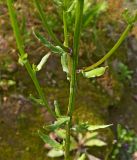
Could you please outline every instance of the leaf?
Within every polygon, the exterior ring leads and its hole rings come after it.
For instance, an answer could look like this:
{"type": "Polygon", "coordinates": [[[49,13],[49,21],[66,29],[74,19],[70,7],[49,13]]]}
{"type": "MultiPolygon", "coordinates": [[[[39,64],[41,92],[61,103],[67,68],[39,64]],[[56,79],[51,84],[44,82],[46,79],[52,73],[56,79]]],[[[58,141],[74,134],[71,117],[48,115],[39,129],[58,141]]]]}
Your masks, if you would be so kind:
{"type": "Polygon", "coordinates": [[[71,12],[75,7],[77,1],[75,0],[73,0],[72,4],[70,6],[67,11],[67,12],[71,12]]]}
{"type": "Polygon", "coordinates": [[[27,53],[24,54],[19,56],[18,63],[23,66],[23,65],[27,63],[28,59],[27,61],[28,55],[27,53]]]}
{"type": "Polygon", "coordinates": [[[47,144],[54,148],[54,149],[58,150],[62,149],[62,145],[56,141],[52,139],[47,135],[43,133],[40,131],[38,131],[38,134],[43,141],[47,144]]]}
{"type": "Polygon", "coordinates": [[[87,154],[87,156],[89,159],[90,160],[102,160],[90,154],[87,154]]]}
{"type": "Polygon", "coordinates": [[[64,152],[62,150],[58,150],[52,149],[48,152],[47,156],[53,158],[60,157],[64,155],[64,152]]]}
{"type": "Polygon", "coordinates": [[[86,160],[86,154],[84,153],[77,159],[80,160],[86,160]]]}
{"type": "Polygon", "coordinates": [[[108,66],[104,67],[101,67],[94,69],[90,71],[84,72],[82,72],[83,76],[87,78],[92,78],[102,76],[105,72],[108,67],[108,66]]]}
{"type": "Polygon", "coordinates": [[[92,5],[90,5],[85,9],[84,10],[83,22],[83,26],[87,26],[89,23],[93,22],[93,20],[99,16],[99,13],[100,15],[102,11],[103,13],[107,8],[108,5],[107,2],[102,2],[98,3],[95,5],[90,6],[92,5]]]}
{"type": "Polygon", "coordinates": [[[34,32],[35,37],[41,42],[54,53],[61,55],[65,52],[64,51],[60,46],[55,46],[50,42],[42,35],[38,32],[34,32]]]}
{"type": "Polygon", "coordinates": [[[99,132],[87,132],[85,136],[84,137],[85,141],[93,138],[97,137],[98,133],[99,132]]]}
{"type": "Polygon", "coordinates": [[[62,68],[64,72],[68,73],[68,67],[67,58],[67,54],[64,52],[61,56],[61,60],[62,68]]]}
{"type": "Polygon", "coordinates": [[[106,145],[106,143],[101,140],[97,139],[92,139],[90,140],[85,143],[84,142],[84,146],[86,146],[90,147],[95,146],[101,147],[106,145]]]}
{"type": "Polygon", "coordinates": [[[57,121],[54,122],[54,124],[42,127],[45,129],[48,130],[53,131],[61,127],[62,127],[62,125],[66,124],[70,119],[70,117],[64,116],[65,117],[58,118],[57,121]]]}
{"type": "Polygon", "coordinates": [[[137,11],[133,14],[134,13],[130,13],[128,9],[126,8],[122,14],[122,15],[124,19],[127,23],[132,25],[134,23],[137,21],[137,11]]]}
{"type": "Polygon", "coordinates": [[[39,99],[34,97],[34,96],[30,94],[30,96],[29,96],[31,100],[32,100],[37,103],[41,105],[45,105],[44,104],[43,100],[39,98],[39,99]]]}
{"type": "Polygon", "coordinates": [[[63,1],[61,0],[53,0],[56,5],[60,7],[63,7],[63,1]]]}
{"type": "Polygon", "coordinates": [[[51,54],[52,53],[49,53],[45,55],[41,60],[37,66],[37,71],[40,71],[45,63],[46,63],[51,54]]]}
{"type": "Polygon", "coordinates": [[[61,117],[60,108],[60,107],[57,101],[55,99],[54,103],[56,116],[59,117],[61,117]]]}
{"type": "Polygon", "coordinates": [[[89,126],[88,122],[84,122],[80,123],[76,125],[71,129],[78,132],[83,132],[87,131],[89,126]]]}
{"type": "MultiPolygon", "coordinates": [[[[64,129],[57,129],[55,132],[58,137],[64,140],[66,139],[66,130],[64,129]]],[[[71,140],[70,147],[70,151],[74,150],[78,148],[77,143],[74,137],[70,136],[70,142],[71,140]]]]}
{"type": "Polygon", "coordinates": [[[66,130],[64,129],[57,129],[55,132],[59,138],[64,139],[66,138],[66,130]]]}
{"type": "Polygon", "coordinates": [[[88,130],[89,131],[94,131],[95,130],[102,129],[112,126],[112,124],[108,125],[89,125],[88,130]]]}

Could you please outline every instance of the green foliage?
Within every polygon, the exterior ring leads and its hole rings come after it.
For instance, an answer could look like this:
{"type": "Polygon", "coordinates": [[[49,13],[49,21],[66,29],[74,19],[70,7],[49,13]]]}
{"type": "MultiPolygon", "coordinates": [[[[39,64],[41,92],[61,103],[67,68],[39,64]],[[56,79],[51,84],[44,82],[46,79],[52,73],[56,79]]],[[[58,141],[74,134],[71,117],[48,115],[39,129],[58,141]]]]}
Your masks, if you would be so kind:
{"type": "Polygon", "coordinates": [[[110,160],[131,160],[133,155],[137,150],[137,136],[134,131],[130,130],[129,130],[125,128],[120,125],[118,125],[117,128],[117,139],[116,139],[113,147],[109,157],[110,160]]]}
{"type": "Polygon", "coordinates": [[[83,26],[85,27],[92,23],[96,23],[94,22],[98,20],[97,19],[102,12],[106,11],[106,10],[108,6],[107,2],[105,1],[104,1],[94,4],[90,5],[92,4],[87,0],[85,2],[84,12],[83,21],[83,26]]]}
{"type": "MultiPolygon", "coordinates": [[[[102,128],[106,128],[110,126],[111,125],[90,125],[86,122],[87,123],[80,123],[72,127],[71,130],[72,133],[70,139],[70,152],[75,151],[79,153],[79,156],[75,159],[82,158],[88,158],[89,155],[91,155],[88,151],[90,148],[95,146],[97,147],[101,147],[106,146],[106,143],[100,139],[98,137],[98,132],[96,132],[94,131],[102,128]],[[88,129],[89,127],[89,131],[88,129]],[[85,126],[87,127],[84,127],[85,126]]],[[[61,129],[62,125],[63,125],[69,121],[69,118],[65,117],[63,118],[59,118],[58,121],[54,122],[54,124],[49,126],[44,127],[44,129],[52,131],[48,134],[50,135],[54,134],[54,136],[53,140],[58,139],[59,143],[63,145],[62,148],[62,149],[57,150],[57,148],[52,145],[50,149],[47,154],[48,156],[53,158],[58,157],[62,157],[64,154],[64,146],[63,142],[65,141],[66,137],[66,131],[65,129],[61,129]]],[[[44,142],[48,145],[49,145],[49,138],[47,143],[47,140],[48,139],[44,140],[43,136],[41,136],[44,142]]],[[[45,137],[47,138],[47,136],[45,137]]],[[[49,135],[48,137],[50,137],[49,135]]]]}
{"type": "Polygon", "coordinates": [[[34,96],[30,94],[29,98],[35,102],[36,103],[41,105],[45,105],[44,104],[43,100],[39,98],[35,98],[34,96]]]}
{"type": "Polygon", "coordinates": [[[43,133],[40,131],[38,131],[38,133],[40,137],[44,142],[52,147],[57,150],[58,150],[62,149],[62,145],[56,141],[52,139],[47,135],[43,133]]]}
{"type": "MultiPolygon", "coordinates": [[[[36,71],[41,70],[43,66],[49,58],[50,54],[45,55],[37,66],[35,64],[31,65],[28,59],[28,56],[25,51],[21,33],[23,33],[25,28],[25,20],[23,21],[22,26],[20,31],[15,10],[13,6],[13,0],[7,0],[8,9],[11,21],[19,52],[19,63],[25,66],[26,69],[33,82],[38,94],[38,99],[32,96],[31,97],[35,102],[45,106],[48,111],[55,119],[54,123],[50,125],[44,127],[45,131],[50,132],[57,136],[51,137],[48,132],[46,134],[40,131],[37,132],[41,138],[46,144],[50,146],[50,150],[48,154],[51,157],[58,157],[64,155],[66,160],[70,159],[70,152],[73,151],[80,153],[77,157],[77,159],[85,159],[85,156],[89,157],[88,148],[95,146],[101,147],[107,144],[105,142],[98,138],[98,133],[93,131],[111,126],[109,125],[90,125],[87,123],[79,123],[72,126],[72,121],[76,95],[77,73],[77,69],[79,54],[80,37],[81,33],[81,28],[86,26],[98,18],[101,13],[106,10],[108,4],[104,1],[93,5],[90,1],[78,0],[74,1],[70,0],[53,0],[62,10],[63,15],[64,31],[64,44],[62,44],[57,36],[53,32],[47,21],[47,18],[38,0],[34,0],[35,5],[40,17],[42,21],[43,26],[48,33],[54,44],[50,42],[42,35],[38,32],[35,33],[36,38],[48,48],[52,52],[60,56],[61,60],[62,67],[64,72],[69,73],[70,81],[70,91],[68,109],[66,115],[64,116],[61,115],[59,107],[57,103],[54,103],[55,107],[55,111],[52,110],[48,103],[46,99],[43,91],[38,81],[36,71]],[[72,54],[69,48],[69,31],[70,26],[74,32],[72,54]]],[[[128,25],[119,39],[112,49],[102,58],[96,63],[82,70],[83,75],[87,78],[99,77],[105,73],[107,67],[102,67],[96,68],[100,65],[112,55],[124,40],[133,26],[137,16],[135,15],[131,17],[128,12],[125,12],[125,17],[128,23],[128,25]]],[[[131,72],[126,71],[126,75],[128,72],[128,76],[131,72]]]]}
{"type": "Polygon", "coordinates": [[[65,52],[64,51],[61,47],[57,46],[55,46],[50,42],[42,35],[38,32],[34,32],[34,34],[38,40],[42,43],[54,53],[59,54],[57,55],[61,55],[65,52]]]}
{"type": "Polygon", "coordinates": [[[86,156],[87,155],[83,154],[77,159],[80,160],[86,160],[86,156]]]}
{"type": "Polygon", "coordinates": [[[54,102],[55,112],[57,117],[61,117],[60,107],[58,102],[55,100],[54,102]]]}
{"type": "Polygon", "coordinates": [[[91,125],[87,123],[89,122],[85,122],[83,123],[79,123],[72,128],[73,130],[77,132],[81,132],[94,131],[99,129],[103,129],[111,126],[113,124],[107,125],[91,125]]]}
{"type": "Polygon", "coordinates": [[[26,53],[27,54],[20,55],[18,61],[19,64],[23,66],[24,65],[27,63],[28,59],[26,58],[28,58],[28,54],[26,53]]]}
{"type": "Polygon", "coordinates": [[[60,128],[68,122],[70,121],[70,117],[64,116],[61,117],[56,119],[58,120],[54,122],[54,124],[47,126],[42,127],[47,130],[53,131],[60,128]]]}
{"type": "Polygon", "coordinates": [[[133,71],[131,70],[129,70],[128,66],[121,62],[118,64],[118,79],[123,82],[124,82],[128,81],[132,79],[133,71]]]}
{"type": "Polygon", "coordinates": [[[127,24],[132,24],[136,22],[137,20],[137,15],[136,11],[133,15],[131,12],[130,13],[128,9],[125,9],[125,10],[122,15],[123,15],[123,17],[127,24]]]}
{"type": "Polygon", "coordinates": [[[63,150],[58,150],[52,149],[48,152],[47,156],[53,158],[62,157],[64,154],[63,150]]]}

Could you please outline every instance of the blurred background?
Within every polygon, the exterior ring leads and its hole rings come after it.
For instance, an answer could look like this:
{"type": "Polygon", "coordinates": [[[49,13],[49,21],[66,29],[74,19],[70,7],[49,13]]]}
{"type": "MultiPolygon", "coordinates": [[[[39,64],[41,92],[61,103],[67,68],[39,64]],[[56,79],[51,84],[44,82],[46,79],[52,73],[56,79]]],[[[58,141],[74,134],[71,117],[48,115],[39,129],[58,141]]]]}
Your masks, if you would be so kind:
{"type": "MultiPolygon", "coordinates": [[[[109,66],[108,72],[100,78],[86,80],[78,75],[78,79],[76,105],[74,116],[74,120],[78,118],[82,121],[87,121],[93,124],[114,124],[111,128],[100,132],[99,137],[108,145],[101,147],[96,146],[90,149],[91,154],[102,160],[110,159],[119,160],[126,160],[137,159],[137,84],[137,26],[135,26],[124,42],[112,57],[104,63],[109,66]],[[116,125],[121,124],[121,126],[116,125]]],[[[29,99],[29,94],[33,93],[35,95],[35,89],[26,71],[18,62],[18,52],[12,30],[5,0],[0,0],[0,160],[46,160],[55,159],[47,157],[48,150],[36,133],[44,124],[53,120],[46,110],[29,99]]],[[[126,24],[123,19],[122,14],[123,10],[127,7],[130,11],[134,12],[137,7],[137,0],[85,0],[85,10],[87,10],[87,20],[83,29],[80,43],[79,62],[79,68],[92,64],[102,57],[111,49],[118,39],[125,28],[126,24]]],[[[46,32],[42,26],[40,18],[32,1],[24,0],[16,0],[14,5],[17,11],[20,28],[25,46],[26,53],[28,53],[30,62],[37,64],[43,56],[48,52],[47,48],[37,41],[33,34],[33,30],[38,30],[44,34],[48,38],[49,38],[46,32]]],[[[38,77],[42,86],[49,103],[52,107],[54,99],[58,100],[62,107],[62,112],[65,113],[69,94],[69,83],[66,79],[66,75],[62,71],[59,56],[52,55],[43,70],[38,73],[38,77]]],[[[40,0],[48,19],[48,23],[61,41],[63,41],[63,30],[62,13],[56,5],[55,0],[40,0]]],[[[69,20],[70,42],[72,47],[73,25],[73,18],[69,20]]],[[[95,158],[91,157],[91,160],[96,160],[95,158]]]]}

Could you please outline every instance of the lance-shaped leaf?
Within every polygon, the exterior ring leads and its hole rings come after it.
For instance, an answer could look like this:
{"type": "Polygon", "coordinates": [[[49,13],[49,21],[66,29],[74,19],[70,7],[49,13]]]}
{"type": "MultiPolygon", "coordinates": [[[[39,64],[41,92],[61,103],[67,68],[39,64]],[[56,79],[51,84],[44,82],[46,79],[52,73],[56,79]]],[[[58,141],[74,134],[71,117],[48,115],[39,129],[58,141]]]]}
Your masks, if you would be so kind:
{"type": "Polygon", "coordinates": [[[45,63],[46,63],[51,54],[52,53],[49,53],[45,55],[41,60],[37,66],[37,71],[40,71],[45,63]]]}
{"type": "Polygon", "coordinates": [[[82,72],[83,76],[87,78],[92,78],[102,76],[105,72],[108,67],[108,66],[104,67],[100,67],[86,72],[82,72]]]}
{"type": "Polygon", "coordinates": [[[63,116],[65,117],[58,118],[57,121],[54,122],[54,124],[42,127],[47,130],[53,131],[57,129],[62,127],[62,126],[68,122],[69,122],[70,118],[71,117],[63,116]]]}
{"type": "Polygon", "coordinates": [[[89,125],[88,127],[88,131],[94,131],[100,129],[102,129],[112,126],[112,124],[108,125],[89,125]]]}
{"type": "Polygon", "coordinates": [[[92,21],[100,15],[98,14],[100,14],[105,11],[106,11],[108,4],[107,6],[107,2],[103,2],[105,1],[98,3],[95,5],[91,5],[93,6],[89,5],[87,8],[85,4],[84,12],[83,21],[83,26],[87,26],[89,23],[94,22],[92,21]]]}
{"type": "Polygon", "coordinates": [[[47,144],[51,146],[53,148],[57,150],[61,150],[62,149],[62,145],[56,141],[52,139],[47,135],[45,134],[40,131],[38,131],[38,134],[43,141],[47,144]]]}
{"type": "Polygon", "coordinates": [[[43,100],[39,98],[35,98],[34,96],[30,94],[29,98],[38,104],[43,105],[44,105],[44,104],[43,100]]]}
{"type": "Polygon", "coordinates": [[[63,1],[61,0],[53,0],[56,5],[60,7],[63,7],[63,1]]]}
{"type": "Polygon", "coordinates": [[[61,117],[60,108],[59,104],[55,99],[54,103],[56,116],[59,117],[61,117]]]}
{"type": "Polygon", "coordinates": [[[53,158],[60,157],[64,155],[64,154],[63,150],[58,150],[52,149],[48,152],[47,156],[53,158]]]}
{"type": "Polygon", "coordinates": [[[54,53],[59,54],[57,55],[61,55],[65,52],[64,51],[60,46],[55,46],[50,42],[42,35],[38,32],[34,32],[34,34],[39,41],[41,42],[54,53]]]}
{"type": "Polygon", "coordinates": [[[84,153],[77,159],[80,160],[86,160],[86,154],[84,153]]]}
{"type": "Polygon", "coordinates": [[[97,139],[90,139],[90,140],[85,142],[84,145],[84,146],[93,147],[91,146],[96,146],[101,147],[106,145],[106,143],[101,140],[97,139]]]}
{"type": "Polygon", "coordinates": [[[88,131],[89,124],[87,123],[89,122],[83,122],[81,123],[80,123],[76,125],[71,129],[78,132],[84,132],[88,131]]]}
{"type": "Polygon", "coordinates": [[[77,1],[75,0],[73,0],[72,4],[70,6],[67,11],[67,12],[71,12],[75,7],[77,1]]]}

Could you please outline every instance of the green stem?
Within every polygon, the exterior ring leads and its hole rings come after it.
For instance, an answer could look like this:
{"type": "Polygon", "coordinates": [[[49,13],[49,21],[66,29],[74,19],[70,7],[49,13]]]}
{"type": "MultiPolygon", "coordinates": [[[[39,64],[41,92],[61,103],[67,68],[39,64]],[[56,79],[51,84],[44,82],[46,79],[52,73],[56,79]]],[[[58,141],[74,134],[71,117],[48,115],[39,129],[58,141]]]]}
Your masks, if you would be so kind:
{"type": "MultiPolygon", "coordinates": [[[[18,25],[16,13],[15,13],[12,2],[14,1],[11,0],[7,0],[8,9],[10,17],[11,22],[15,37],[17,45],[20,55],[21,56],[25,55],[24,46],[21,36],[18,25]]],[[[48,103],[45,98],[44,94],[37,79],[36,74],[33,70],[29,62],[28,63],[28,59],[27,62],[24,64],[33,82],[38,93],[40,97],[43,101],[46,108],[52,115],[53,116],[55,117],[55,114],[48,105],[48,103]]]]}
{"type": "Polygon", "coordinates": [[[67,5],[67,0],[64,0],[64,4],[63,17],[64,31],[64,44],[67,48],[68,46],[68,35],[67,22],[67,11],[66,13],[67,5]]]}
{"type": "MultiPolygon", "coordinates": [[[[64,46],[68,48],[69,48],[69,38],[67,24],[68,13],[67,10],[67,1],[69,0],[64,0],[64,4],[63,17],[64,31],[64,46]]],[[[71,72],[72,61],[71,63],[72,59],[71,56],[66,52],[67,59],[68,65],[68,73],[69,71],[68,75],[70,78],[71,72]]]]}
{"type": "Polygon", "coordinates": [[[65,160],[69,160],[70,158],[69,154],[70,152],[70,130],[72,123],[72,115],[74,110],[74,106],[76,90],[76,81],[77,83],[76,76],[76,70],[78,62],[79,45],[80,39],[80,35],[82,23],[83,15],[84,0],[77,0],[76,16],[75,23],[74,37],[73,44],[73,49],[72,66],[72,71],[70,85],[70,94],[69,99],[68,112],[68,116],[70,116],[70,121],[67,125],[66,137],[65,152],[65,160]]]}
{"type": "Polygon", "coordinates": [[[90,66],[83,69],[84,72],[91,70],[95,68],[100,65],[112,55],[118,48],[125,39],[132,28],[133,26],[133,24],[128,24],[128,26],[126,28],[117,42],[109,52],[102,58],[94,64],[90,66]]]}
{"type": "Polygon", "coordinates": [[[35,5],[38,11],[43,24],[43,25],[46,29],[48,33],[51,37],[52,39],[56,44],[57,45],[62,47],[65,51],[69,52],[69,49],[66,47],[62,45],[62,44],[55,35],[48,24],[47,21],[45,14],[42,9],[40,4],[39,0],[34,0],[35,5]]]}

